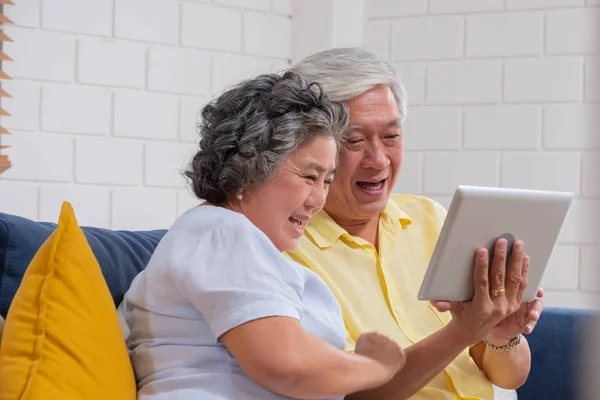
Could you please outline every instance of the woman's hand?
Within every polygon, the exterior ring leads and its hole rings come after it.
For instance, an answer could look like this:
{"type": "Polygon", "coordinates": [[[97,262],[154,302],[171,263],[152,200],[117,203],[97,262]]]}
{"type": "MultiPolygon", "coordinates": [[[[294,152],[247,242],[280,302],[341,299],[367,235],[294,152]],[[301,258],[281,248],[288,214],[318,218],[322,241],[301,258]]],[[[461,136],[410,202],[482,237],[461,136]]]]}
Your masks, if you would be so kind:
{"type": "Polygon", "coordinates": [[[359,354],[375,360],[381,365],[382,383],[386,382],[390,379],[404,366],[406,359],[403,349],[394,341],[385,336],[374,332],[362,334],[357,340],[355,346],[355,354],[359,354]]]}
{"type": "Polygon", "coordinates": [[[493,333],[494,339],[510,339],[523,331],[528,325],[533,326],[541,311],[541,302],[537,300],[528,304],[522,304],[523,295],[527,284],[529,264],[529,258],[524,251],[524,244],[521,240],[515,242],[509,259],[507,252],[508,242],[504,239],[500,239],[495,243],[494,256],[490,267],[489,262],[488,249],[482,248],[477,251],[476,256],[474,274],[474,298],[467,302],[458,302],[436,301],[431,302],[440,312],[451,311],[453,318],[451,322],[455,327],[458,335],[462,336],[468,344],[472,344],[493,333]]]}

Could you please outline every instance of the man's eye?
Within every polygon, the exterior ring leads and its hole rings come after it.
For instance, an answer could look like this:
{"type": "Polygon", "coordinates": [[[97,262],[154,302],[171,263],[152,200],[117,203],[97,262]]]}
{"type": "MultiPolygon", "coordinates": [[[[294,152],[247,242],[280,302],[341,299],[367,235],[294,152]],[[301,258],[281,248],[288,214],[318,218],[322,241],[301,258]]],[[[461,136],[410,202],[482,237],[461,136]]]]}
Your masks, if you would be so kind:
{"type": "Polygon", "coordinates": [[[346,141],[346,142],[348,146],[355,146],[362,142],[362,139],[350,139],[346,141]]]}

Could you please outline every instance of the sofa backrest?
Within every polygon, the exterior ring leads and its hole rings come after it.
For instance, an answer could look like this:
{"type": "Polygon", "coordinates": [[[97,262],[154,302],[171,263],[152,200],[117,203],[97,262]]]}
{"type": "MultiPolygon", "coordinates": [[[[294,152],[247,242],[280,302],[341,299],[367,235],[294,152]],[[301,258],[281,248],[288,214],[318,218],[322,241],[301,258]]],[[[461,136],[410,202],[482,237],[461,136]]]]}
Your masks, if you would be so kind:
{"type": "MultiPolygon", "coordinates": [[[[99,263],[116,306],[121,302],[134,277],[145,268],[154,250],[167,230],[139,231],[132,231],[114,230],[83,226],[82,229],[99,263]]],[[[56,228],[56,223],[40,222],[0,212],[0,315],[5,318],[13,298],[21,282],[23,276],[31,260],[41,245],[56,228]]]]}

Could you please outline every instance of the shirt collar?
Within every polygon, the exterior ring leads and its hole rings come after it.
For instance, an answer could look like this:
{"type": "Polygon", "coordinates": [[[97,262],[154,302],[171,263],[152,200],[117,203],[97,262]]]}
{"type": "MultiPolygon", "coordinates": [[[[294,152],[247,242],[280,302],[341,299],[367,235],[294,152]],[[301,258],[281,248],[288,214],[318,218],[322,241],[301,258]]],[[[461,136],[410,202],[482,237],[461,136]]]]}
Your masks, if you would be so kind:
{"type": "Polygon", "coordinates": [[[402,228],[404,228],[409,225],[412,224],[412,220],[408,214],[397,204],[393,201],[388,201],[386,208],[381,215],[380,222],[382,218],[386,223],[394,225],[398,222],[401,224],[402,228]]]}
{"type": "MultiPolygon", "coordinates": [[[[310,223],[306,228],[306,233],[319,248],[327,248],[333,245],[340,237],[345,236],[351,238],[347,231],[337,224],[326,211],[322,210],[313,216],[310,223]]],[[[403,229],[412,223],[410,216],[396,204],[392,201],[388,201],[386,208],[380,216],[380,224],[382,221],[387,225],[389,224],[394,225],[399,222],[403,229]]]]}

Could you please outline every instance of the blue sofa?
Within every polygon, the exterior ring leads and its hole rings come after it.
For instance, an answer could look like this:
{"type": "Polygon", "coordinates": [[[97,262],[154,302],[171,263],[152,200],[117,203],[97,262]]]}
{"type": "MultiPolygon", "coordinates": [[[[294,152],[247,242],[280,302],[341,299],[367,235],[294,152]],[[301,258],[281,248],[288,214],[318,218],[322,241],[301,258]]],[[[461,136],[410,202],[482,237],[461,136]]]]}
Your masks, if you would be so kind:
{"type": "MultiPolygon", "coordinates": [[[[579,345],[581,336],[593,315],[589,312],[573,309],[546,308],[535,330],[528,338],[532,352],[532,366],[529,378],[525,385],[517,391],[521,400],[544,400],[555,399],[566,400],[578,398],[577,389],[578,384],[577,359],[580,352],[579,345]]],[[[116,306],[120,303],[133,278],[144,268],[154,249],[164,234],[166,230],[142,231],[116,231],[93,227],[82,227],[84,233],[101,267],[116,306]]],[[[29,263],[40,246],[56,227],[55,223],[39,222],[8,214],[0,213],[0,313],[5,319],[9,307],[29,263]]]]}

